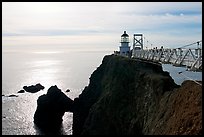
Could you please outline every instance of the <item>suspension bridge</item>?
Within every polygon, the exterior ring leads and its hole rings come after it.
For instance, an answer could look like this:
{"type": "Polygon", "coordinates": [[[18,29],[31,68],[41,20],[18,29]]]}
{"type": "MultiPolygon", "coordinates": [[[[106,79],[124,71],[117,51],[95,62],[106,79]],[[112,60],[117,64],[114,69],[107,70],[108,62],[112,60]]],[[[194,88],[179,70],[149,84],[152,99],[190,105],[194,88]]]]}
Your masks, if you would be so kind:
{"type": "Polygon", "coordinates": [[[152,49],[143,49],[143,39],[142,34],[134,34],[133,44],[132,55],[131,57],[133,58],[147,60],[155,62],[159,62],[165,64],[173,64],[174,66],[181,67],[186,67],[188,70],[193,71],[202,71],[202,40],[186,45],[176,48],[163,48],[162,45],[160,49],[157,49],[157,47],[152,49]]]}

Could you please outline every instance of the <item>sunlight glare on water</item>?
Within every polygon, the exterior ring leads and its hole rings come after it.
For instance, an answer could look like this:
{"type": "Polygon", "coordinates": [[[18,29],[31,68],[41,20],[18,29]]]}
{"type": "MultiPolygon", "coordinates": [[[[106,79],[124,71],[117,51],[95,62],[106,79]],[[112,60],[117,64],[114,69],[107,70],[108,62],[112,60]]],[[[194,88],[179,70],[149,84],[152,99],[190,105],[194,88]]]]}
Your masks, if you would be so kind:
{"type": "MultiPolygon", "coordinates": [[[[50,86],[58,85],[56,86],[63,91],[66,95],[72,99],[76,98],[88,84],[91,73],[100,65],[102,60],[105,55],[113,53],[110,51],[88,51],[86,48],[86,51],[79,50],[69,51],[64,50],[64,51],[52,50],[44,52],[29,51],[25,52],[26,51],[18,49],[16,51],[10,47],[9,47],[4,50],[2,57],[2,96],[2,117],[2,135],[43,135],[43,133],[34,125],[33,118],[35,111],[37,107],[37,101],[38,97],[46,93],[50,86]],[[36,93],[16,93],[23,88],[23,86],[28,86],[37,84],[38,82],[46,88],[36,93]],[[19,96],[17,97],[6,97],[12,94],[19,96]],[[64,92],[68,89],[70,89],[70,92],[64,92]]],[[[63,125],[62,129],[61,134],[66,135],[72,135],[72,120],[73,114],[69,112],[66,112],[63,117],[63,125]]]]}

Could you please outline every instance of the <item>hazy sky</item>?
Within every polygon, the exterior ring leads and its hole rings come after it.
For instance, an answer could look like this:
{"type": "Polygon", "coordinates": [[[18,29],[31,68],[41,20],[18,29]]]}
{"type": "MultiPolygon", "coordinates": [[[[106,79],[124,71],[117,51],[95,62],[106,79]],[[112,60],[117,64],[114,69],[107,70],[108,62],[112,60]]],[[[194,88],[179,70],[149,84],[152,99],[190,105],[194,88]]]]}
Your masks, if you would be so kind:
{"type": "Polygon", "coordinates": [[[72,47],[81,47],[108,48],[118,50],[118,46],[120,45],[120,37],[123,33],[125,29],[130,37],[131,45],[132,47],[133,34],[138,33],[142,33],[150,46],[152,44],[159,47],[163,45],[167,47],[177,47],[192,43],[197,41],[202,40],[202,2],[122,2],[48,2],[2,2],[2,42],[4,46],[16,45],[35,46],[36,48],[46,46],[57,46],[62,45],[72,47]]]}

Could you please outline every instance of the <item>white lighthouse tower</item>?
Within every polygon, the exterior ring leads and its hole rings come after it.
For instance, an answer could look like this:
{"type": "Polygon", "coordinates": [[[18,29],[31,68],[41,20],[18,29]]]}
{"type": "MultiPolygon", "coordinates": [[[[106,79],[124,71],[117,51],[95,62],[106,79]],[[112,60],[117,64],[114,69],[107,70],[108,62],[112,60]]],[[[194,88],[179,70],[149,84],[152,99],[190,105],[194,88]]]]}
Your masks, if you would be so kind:
{"type": "Polygon", "coordinates": [[[120,55],[127,56],[128,56],[130,52],[129,41],[129,36],[126,32],[126,31],[123,32],[125,33],[121,35],[121,40],[120,44],[121,42],[120,51],[120,55]]]}

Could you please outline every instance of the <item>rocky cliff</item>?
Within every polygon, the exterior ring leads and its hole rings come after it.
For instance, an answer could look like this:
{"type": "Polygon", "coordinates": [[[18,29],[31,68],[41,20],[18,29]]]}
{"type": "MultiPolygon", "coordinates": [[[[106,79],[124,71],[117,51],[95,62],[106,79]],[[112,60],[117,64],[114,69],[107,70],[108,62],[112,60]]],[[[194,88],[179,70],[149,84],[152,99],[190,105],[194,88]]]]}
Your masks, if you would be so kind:
{"type": "Polygon", "coordinates": [[[73,135],[144,135],[151,134],[149,135],[176,134],[201,134],[202,127],[201,116],[201,86],[193,82],[189,85],[194,85],[197,91],[187,91],[184,89],[188,89],[188,82],[183,83],[182,87],[175,84],[173,79],[170,77],[168,72],[164,72],[160,64],[141,61],[113,55],[104,56],[102,63],[93,73],[90,78],[90,83],[77,98],[74,99],[73,122],[73,135]],[[194,126],[198,124],[201,127],[194,126]],[[194,102],[187,102],[190,100],[194,102]]]}

